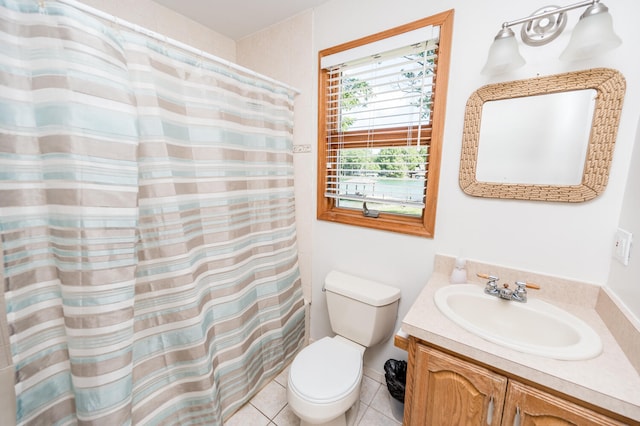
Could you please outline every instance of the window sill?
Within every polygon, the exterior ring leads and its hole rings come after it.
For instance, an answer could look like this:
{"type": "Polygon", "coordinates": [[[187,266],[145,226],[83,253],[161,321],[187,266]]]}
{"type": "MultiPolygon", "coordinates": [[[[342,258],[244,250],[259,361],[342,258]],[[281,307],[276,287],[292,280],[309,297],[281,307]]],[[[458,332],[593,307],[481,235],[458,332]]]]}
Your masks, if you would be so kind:
{"type": "Polygon", "coordinates": [[[317,217],[320,220],[362,227],[429,238],[433,238],[433,228],[425,224],[423,218],[404,217],[396,215],[381,213],[378,218],[374,218],[364,217],[360,211],[334,207],[326,210],[319,210],[317,217]]]}

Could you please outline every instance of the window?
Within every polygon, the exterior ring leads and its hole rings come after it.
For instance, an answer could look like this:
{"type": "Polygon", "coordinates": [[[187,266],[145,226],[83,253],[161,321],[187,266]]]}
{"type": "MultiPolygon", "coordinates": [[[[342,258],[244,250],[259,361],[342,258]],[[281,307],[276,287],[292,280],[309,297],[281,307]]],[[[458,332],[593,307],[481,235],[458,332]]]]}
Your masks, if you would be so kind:
{"type": "Polygon", "coordinates": [[[400,27],[321,51],[319,77],[318,206],[318,219],[433,238],[444,120],[453,17],[453,9],[400,27]]]}

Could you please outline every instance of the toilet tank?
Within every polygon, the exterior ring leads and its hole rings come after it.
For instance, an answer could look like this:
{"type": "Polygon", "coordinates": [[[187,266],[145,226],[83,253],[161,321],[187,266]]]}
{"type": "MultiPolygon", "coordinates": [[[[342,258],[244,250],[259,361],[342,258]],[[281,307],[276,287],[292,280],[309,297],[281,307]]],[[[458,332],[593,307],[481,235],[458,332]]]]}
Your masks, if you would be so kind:
{"type": "Polygon", "coordinates": [[[394,329],[400,296],[400,289],[374,281],[332,270],[325,278],[325,287],[328,311],[332,329],[337,334],[366,347],[372,346],[381,342],[389,337],[394,329]]]}

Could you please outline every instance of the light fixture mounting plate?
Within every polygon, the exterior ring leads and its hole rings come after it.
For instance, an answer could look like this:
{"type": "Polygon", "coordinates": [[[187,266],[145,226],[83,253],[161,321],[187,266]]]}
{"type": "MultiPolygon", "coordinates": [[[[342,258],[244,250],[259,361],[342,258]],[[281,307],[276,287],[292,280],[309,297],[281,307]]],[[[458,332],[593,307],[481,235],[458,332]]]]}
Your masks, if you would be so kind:
{"type": "Polygon", "coordinates": [[[531,16],[530,20],[522,24],[521,34],[521,38],[524,43],[530,46],[539,46],[547,44],[557,38],[565,28],[567,21],[566,12],[555,13],[551,13],[560,7],[556,6],[546,6],[535,11],[531,16]],[[545,15],[540,17],[537,15],[545,15]]]}

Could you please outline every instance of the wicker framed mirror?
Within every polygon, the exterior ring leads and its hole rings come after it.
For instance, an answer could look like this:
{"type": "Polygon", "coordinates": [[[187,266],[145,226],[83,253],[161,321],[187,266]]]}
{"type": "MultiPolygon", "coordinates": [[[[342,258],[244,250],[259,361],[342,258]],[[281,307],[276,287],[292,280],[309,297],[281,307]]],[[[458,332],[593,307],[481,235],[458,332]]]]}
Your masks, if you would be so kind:
{"type": "MultiPolygon", "coordinates": [[[[606,187],[626,86],[624,77],[616,70],[604,68],[589,69],[543,77],[486,85],[477,90],[469,97],[466,106],[459,179],[460,186],[466,194],[479,197],[566,202],[583,202],[597,197],[606,187]],[[495,102],[518,99],[518,103],[509,104],[508,108],[552,95],[561,97],[549,96],[547,102],[557,103],[562,96],[572,94],[584,97],[580,92],[586,93],[588,98],[593,98],[592,106],[579,107],[588,112],[585,129],[569,129],[568,132],[578,139],[578,144],[583,145],[570,153],[579,168],[575,183],[546,181],[545,176],[531,181],[485,178],[486,174],[478,174],[480,146],[489,146],[488,137],[494,138],[496,133],[482,131],[483,111],[495,102]]],[[[511,135],[504,137],[504,152],[521,150],[515,143],[520,139],[517,134],[527,131],[505,117],[498,127],[503,131],[512,131],[511,135]]],[[[566,115],[575,109],[559,107],[559,113],[552,113],[559,122],[567,121],[566,115]]],[[[515,113],[525,117],[533,117],[528,110],[515,113]]],[[[549,126],[549,122],[536,122],[532,126],[549,126]]],[[[564,137],[560,135],[560,140],[553,141],[552,145],[561,144],[564,137]]],[[[491,164],[512,161],[507,158],[491,164]]],[[[526,159],[527,154],[521,152],[520,156],[526,159]]]]}

